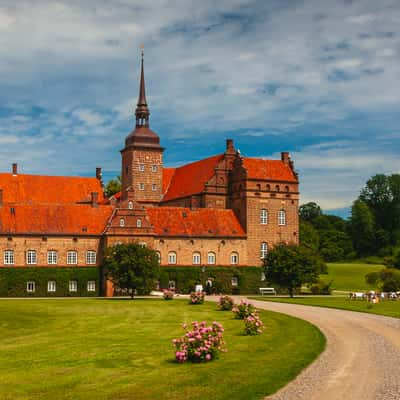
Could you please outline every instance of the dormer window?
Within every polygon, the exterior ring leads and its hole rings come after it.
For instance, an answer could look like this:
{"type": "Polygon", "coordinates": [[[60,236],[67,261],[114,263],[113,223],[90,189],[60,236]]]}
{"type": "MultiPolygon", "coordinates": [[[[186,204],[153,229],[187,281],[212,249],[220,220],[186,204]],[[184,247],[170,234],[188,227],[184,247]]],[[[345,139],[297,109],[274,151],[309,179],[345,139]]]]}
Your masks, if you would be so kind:
{"type": "Polygon", "coordinates": [[[144,172],[145,170],[145,165],[143,164],[139,164],[139,170],[140,172],[144,172]]]}

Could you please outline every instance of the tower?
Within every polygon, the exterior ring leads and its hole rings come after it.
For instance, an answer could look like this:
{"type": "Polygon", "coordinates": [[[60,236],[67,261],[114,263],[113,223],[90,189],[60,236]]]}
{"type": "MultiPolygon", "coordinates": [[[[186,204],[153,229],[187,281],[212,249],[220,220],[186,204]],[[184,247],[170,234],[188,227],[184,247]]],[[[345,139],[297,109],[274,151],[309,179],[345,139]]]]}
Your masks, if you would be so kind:
{"type": "Polygon", "coordinates": [[[139,95],[135,113],[136,119],[136,125],[134,130],[125,138],[125,148],[121,150],[122,158],[122,169],[121,173],[122,187],[122,201],[129,199],[133,201],[138,205],[153,206],[158,204],[162,198],[163,149],[160,145],[160,140],[158,135],[149,128],[149,120],[150,112],[147,104],[145,90],[144,65],[144,53],[142,48],[141,57],[141,69],[139,95]]]}

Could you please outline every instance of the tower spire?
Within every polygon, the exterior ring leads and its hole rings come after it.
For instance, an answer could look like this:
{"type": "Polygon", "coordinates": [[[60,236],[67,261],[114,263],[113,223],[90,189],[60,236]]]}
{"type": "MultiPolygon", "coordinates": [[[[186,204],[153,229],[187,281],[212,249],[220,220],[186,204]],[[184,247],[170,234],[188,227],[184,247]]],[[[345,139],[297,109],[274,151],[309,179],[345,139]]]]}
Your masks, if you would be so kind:
{"type": "Polygon", "coordinates": [[[135,113],[136,117],[136,127],[149,127],[149,117],[150,113],[147,104],[145,92],[144,64],[144,47],[145,46],[141,45],[141,68],[140,85],[138,101],[135,113]]]}

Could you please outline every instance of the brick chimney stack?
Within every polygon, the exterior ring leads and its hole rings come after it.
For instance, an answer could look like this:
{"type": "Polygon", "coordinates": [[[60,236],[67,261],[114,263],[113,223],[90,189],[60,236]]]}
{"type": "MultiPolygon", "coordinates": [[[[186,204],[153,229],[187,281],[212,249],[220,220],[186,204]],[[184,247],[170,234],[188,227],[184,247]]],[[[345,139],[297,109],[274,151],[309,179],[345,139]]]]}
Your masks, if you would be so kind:
{"type": "Polygon", "coordinates": [[[96,178],[101,181],[102,181],[102,168],[100,167],[96,167],[96,178]]]}
{"type": "Polygon", "coordinates": [[[289,165],[290,161],[290,157],[289,152],[281,152],[281,161],[288,165],[289,165]]]}
{"type": "Polygon", "coordinates": [[[0,189],[0,209],[3,205],[3,189],[0,189]]]}
{"type": "Polygon", "coordinates": [[[92,192],[91,195],[91,205],[93,208],[97,208],[98,206],[98,193],[96,192],[92,192]]]}
{"type": "Polygon", "coordinates": [[[17,163],[13,163],[12,166],[12,171],[13,175],[17,175],[18,173],[18,165],[17,163]]]}

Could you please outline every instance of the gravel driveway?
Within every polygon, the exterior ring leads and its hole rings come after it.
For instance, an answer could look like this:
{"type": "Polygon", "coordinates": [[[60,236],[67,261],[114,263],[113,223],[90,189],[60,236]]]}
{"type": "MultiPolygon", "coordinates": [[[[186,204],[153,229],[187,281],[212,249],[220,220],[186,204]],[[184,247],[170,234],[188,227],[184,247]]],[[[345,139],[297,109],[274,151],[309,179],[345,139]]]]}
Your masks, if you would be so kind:
{"type": "Polygon", "coordinates": [[[269,400],[387,400],[400,400],[400,319],[362,313],[324,308],[290,304],[268,302],[251,300],[258,308],[274,311],[294,316],[308,321],[317,326],[325,335],[327,339],[327,348],[316,361],[307,368],[293,381],[274,395],[265,398],[269,400]]]}

